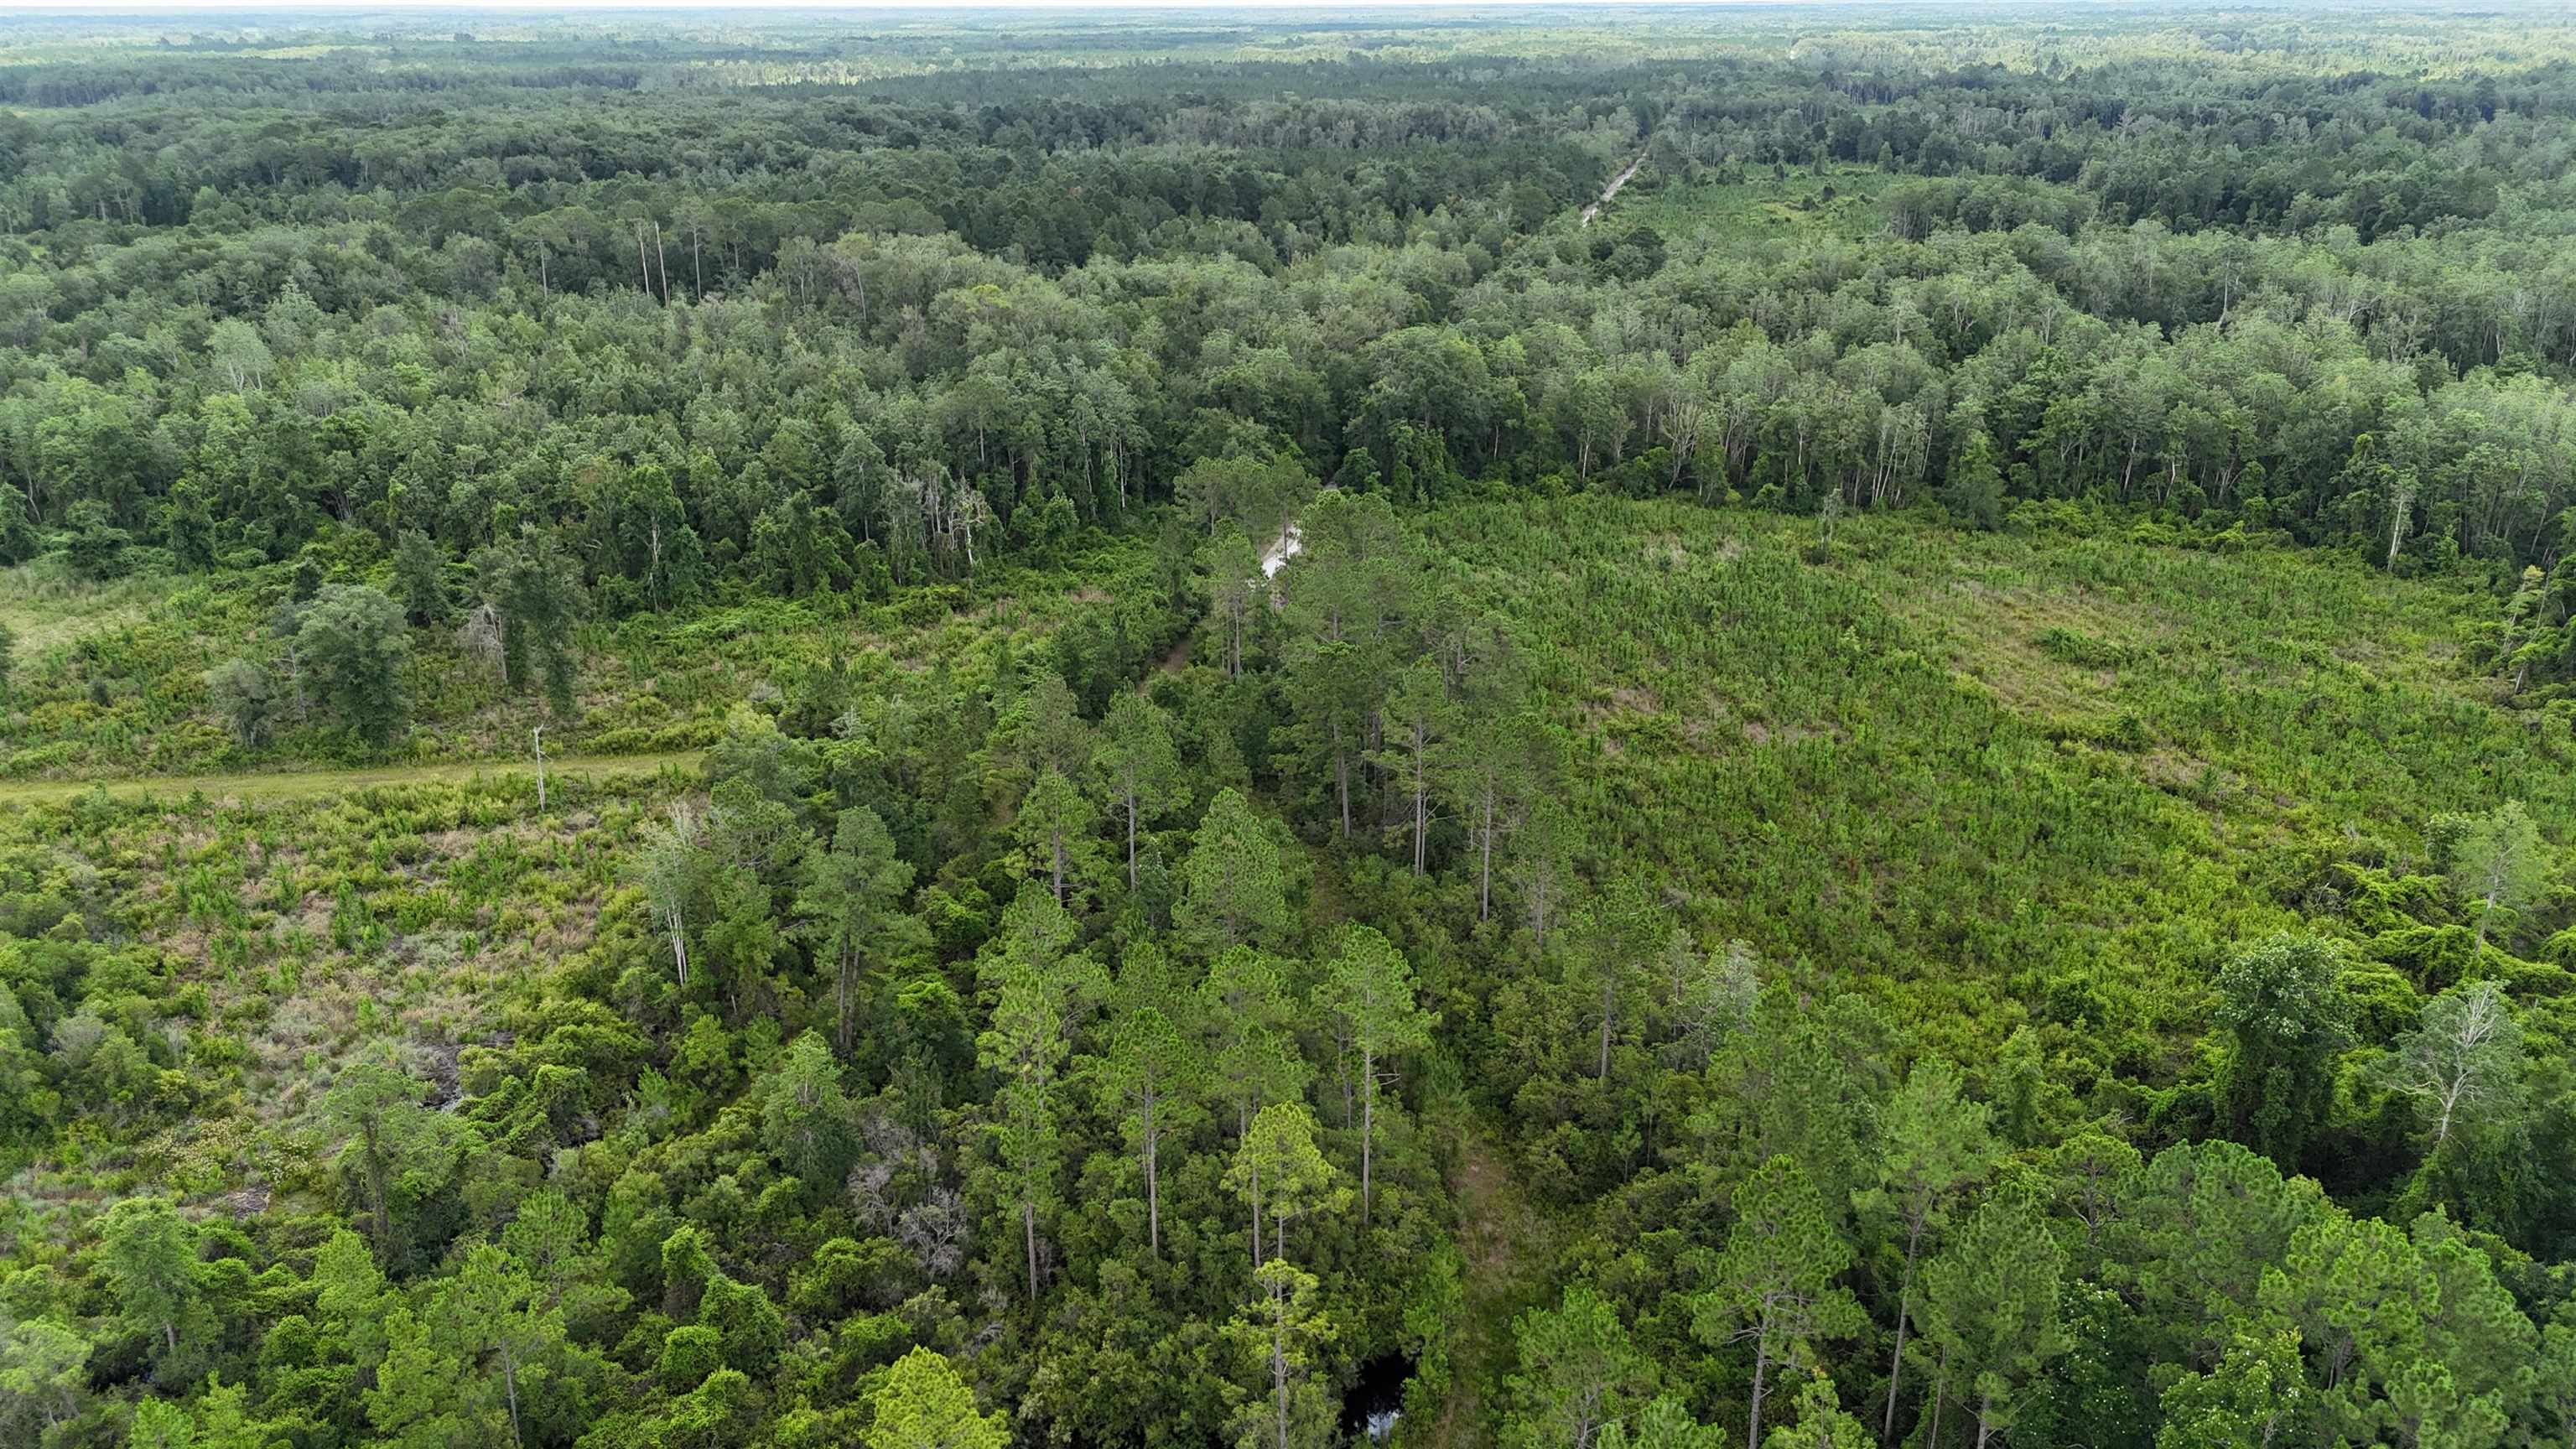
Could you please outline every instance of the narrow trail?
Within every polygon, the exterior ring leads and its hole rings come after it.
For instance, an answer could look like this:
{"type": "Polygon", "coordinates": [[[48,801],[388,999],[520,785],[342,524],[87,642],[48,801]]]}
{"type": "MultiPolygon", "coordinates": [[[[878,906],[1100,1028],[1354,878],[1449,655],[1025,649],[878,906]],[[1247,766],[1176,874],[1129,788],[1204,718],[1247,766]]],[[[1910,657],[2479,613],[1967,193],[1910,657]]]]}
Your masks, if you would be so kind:
{"type": "Polygon", "coordinates": [[[1302,532],[1300,526],[1292,520],[1281,533],[1260,555],[1260,565],[1264,579],[1273,578],[1288,561],[1302,552],[1302,532]]]}
{"type": "MultiPolygon", "coordinates": [[[[1302,552],[1302,532],[1297,522],[1289,521],[1281,532],[1258,556],[1263,579],[1274,579],[1287,562],[1302,552]]],[[[1178,674],[1184,671],[1192,658],[1194,638],[1186,633],[1159,663],[1159,674],[1178,674]]],[[[1149,671],[1137,684],[1138,693],[1149,693],[1156,674],[1149,671]]]]}
{"type": "Polygon", "coordinates": [[[1497,1442],[1502,1405],[1493,1397],[1516,1365],[1512,1321],[1529,1308],[1541,1306],[1554,1274],[1556,1238],[1552,1223],[1526,1198],[1505,1152],[1487,1141],[1477,1126],[1462,1127],[1449,1186],[1459,1211],[1458,1243],[1465,1256],[1464,1301],[1450,1349],[1450,1389],[1439,1415],[1411,1442],[1437,1449],[1479,1449],[1497,1442]]]}
{"type": "Polygon", "coordinates": [[[1647,158],[1649,147],[1641,150],[1629,166],[1611,181],[1598,199],[1583,210],[1580,222],[1581,227],[1588,227],[1598,214],[1639,171],[1647,158]]]}
{"type": "MultiPolygon", "coordinates": [[[[198,792],[215,801],[285,800],[347,793],[376,786],[421,783],[452,783],[514,775],[533,777],[534,765],[526,760],[489,760],[421,765],[183,775],[0,782],[0,806],[66,802],[100,789],[113,798],[179,800],[198,792]]],[[[702,751],[681,751],[627,756],[571,756],[547,760],[548,781],[657,774],[666,767],[692,768],[702,759],[702,751]]]]}

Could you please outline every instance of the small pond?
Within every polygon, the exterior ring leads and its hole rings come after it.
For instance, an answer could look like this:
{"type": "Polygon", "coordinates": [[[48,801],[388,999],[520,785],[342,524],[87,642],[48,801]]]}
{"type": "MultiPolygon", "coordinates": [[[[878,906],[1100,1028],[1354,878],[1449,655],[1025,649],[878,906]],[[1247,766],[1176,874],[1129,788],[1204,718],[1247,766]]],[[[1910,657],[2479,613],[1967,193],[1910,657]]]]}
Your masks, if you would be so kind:
{"type": "Polygon", "coordinates": [[[1346,1442],[1356,1445],[1383,1444],[1390,1438],[1401,1413],[1405,1386],[1414,1371],[1411,1360],[1392,1354],[1363,1363],[1358,1378],[1345,1396],[1341,1423],[1346,1442]]]}

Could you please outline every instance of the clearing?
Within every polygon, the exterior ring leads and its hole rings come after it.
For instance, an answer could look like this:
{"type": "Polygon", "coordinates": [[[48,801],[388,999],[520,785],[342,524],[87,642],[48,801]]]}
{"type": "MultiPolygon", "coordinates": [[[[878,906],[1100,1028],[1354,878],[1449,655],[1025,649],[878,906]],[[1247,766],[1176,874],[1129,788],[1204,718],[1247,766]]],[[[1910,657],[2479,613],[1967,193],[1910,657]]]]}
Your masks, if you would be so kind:
{"type": "MultiPolygon", "coordinates": [[[[62,802],[99,791],[118,799],[183,799],[198,792],[217,803],[263,800],[305,799],[381,786],[422,783],[457,783],[515,775],[534,778],[533,763],[483,761],[336,769],[0,782],[0,806],[62,802]]],[[[548,780],[646,775],[694,768],[703,756],[699,750],[619,756],[576,756],[548,760],[548,780]]]]}

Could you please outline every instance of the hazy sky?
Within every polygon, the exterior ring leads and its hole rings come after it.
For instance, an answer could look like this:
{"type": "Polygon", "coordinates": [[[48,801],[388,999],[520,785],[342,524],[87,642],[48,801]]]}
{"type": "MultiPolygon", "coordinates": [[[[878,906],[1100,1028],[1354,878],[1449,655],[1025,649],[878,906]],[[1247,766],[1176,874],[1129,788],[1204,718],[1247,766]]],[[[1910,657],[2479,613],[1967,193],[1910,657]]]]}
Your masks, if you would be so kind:
{"type": "MultiPolygon", "coordinates": [[[[534,13],[609,10],[672,10],[698,12],[755,9],[810,11],[1080,9],[1295,10],[1333,12],[1356,8],[1466,8],[1497,9],[1607,2],[1603,0],[820,0],[599,0],[327,0],[265,5],[236,0],[37,0],[30,4],[9,6],[9,13],[28,16],[71,12],[116,14],[138,17],[216,12],[249,13],[431,11],[534,13]]],[[[1711,0],[1617,0],[1621,3],[1707,3],[1711,0]]]]}

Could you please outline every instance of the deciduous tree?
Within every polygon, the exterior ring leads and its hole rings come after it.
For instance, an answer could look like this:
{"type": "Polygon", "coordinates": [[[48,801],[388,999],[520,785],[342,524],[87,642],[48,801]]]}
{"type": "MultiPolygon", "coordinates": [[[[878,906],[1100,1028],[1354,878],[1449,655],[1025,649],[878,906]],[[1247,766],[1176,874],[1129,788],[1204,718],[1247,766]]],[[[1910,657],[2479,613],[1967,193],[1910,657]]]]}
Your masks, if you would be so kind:
{"type": "Polygon", "coordinates": [[[296,637],[301,656],[314,667],[323,699],[359,739],[381,747],[408,725],[411,701],[406,677],[411,657],[400,606],[378,590],[356,585],[327,585],[302,614],[296,637]]]}

